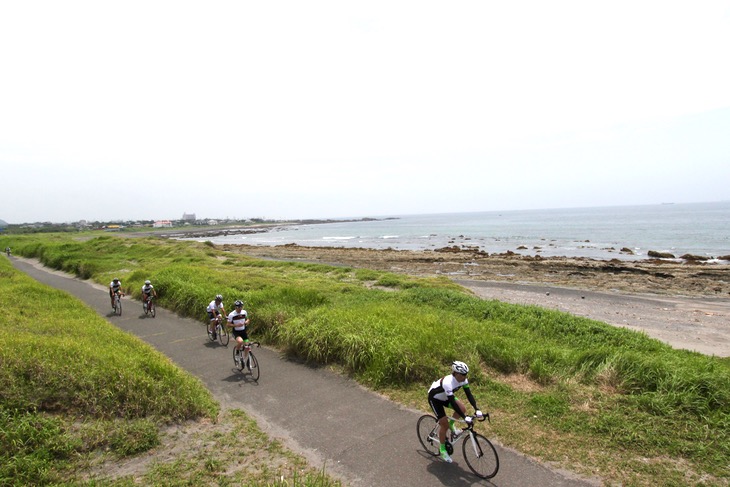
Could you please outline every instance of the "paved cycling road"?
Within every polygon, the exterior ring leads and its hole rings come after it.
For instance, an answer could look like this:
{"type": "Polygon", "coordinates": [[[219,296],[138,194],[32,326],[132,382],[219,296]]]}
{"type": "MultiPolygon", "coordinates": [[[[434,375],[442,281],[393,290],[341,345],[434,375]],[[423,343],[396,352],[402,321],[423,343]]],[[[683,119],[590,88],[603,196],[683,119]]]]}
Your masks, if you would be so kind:
{"type": "MultiPolygon", "coordinates": [[[[394,487],[444,485],[454,487],[477,485],[509,486],[599,486],[601,481],[583,479],[566,472],[556,472],[518,453],[496,445],[500,456],[500,471],[492,481],[482,480],[473,475],[464,461],[460,449],[453,455],[454,463],[449,465],[423,451],[415,433],[417,419],[423,412],[406,409],[362,387],[352,380],[325,370],[296,363],[281,357],[276,351],[262,347],[254,350],[261,364],[261,379],[256,383],[233,368],[232,345],[225,347],[209,342],[202,322],[184,318],[158,307],[156,318],[145,317],[140,302],[124,297],[123,316],[115,316],[110,306],[106,287],[41,267],[36,261],[12,257],[14,266],[42,283],[64,290],[84,302],[115,325],[138,336],[168,356],[181,367],[201,379],[223,406],[240,408],[253,416],[264,431],[283,440],[292,449],[306,456],[313,464],[341,478],[350,486],[390,486],[394,487]]],[[[201,302],[201,317],[206,304],[201,302]]]]}

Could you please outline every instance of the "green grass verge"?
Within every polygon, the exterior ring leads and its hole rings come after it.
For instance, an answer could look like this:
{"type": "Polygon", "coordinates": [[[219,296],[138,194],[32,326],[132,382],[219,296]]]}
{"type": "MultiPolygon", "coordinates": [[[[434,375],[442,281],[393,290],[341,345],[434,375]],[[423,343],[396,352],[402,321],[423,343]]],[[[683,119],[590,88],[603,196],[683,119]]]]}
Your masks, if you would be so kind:
{"type": "Polygon", "coordinates": [[[14,236],[10,244],[16,254],[39,258],[44,264],[107,284],[116,275],[135,296],[145,278],[152,279],[160,294],[160,305],[203,320],[205,305],[220,292],[228,305],[235,299],[243,299],[251,313],[253,334],[293,355],[316,363],[335,365],[370,387],[387,392],[402,402],[413,401],[411,394],[422,397],[413,404],[425,409],[425,389],[455,358],[468,362],[474,371],[470,378],[482,407],[497,413],[494,431],[502,442],[546,460],[557,461],[580,472],[599,475],[611,482],[644,485],[695,483],[726,485],[730,470],[730,363],[726,360],[672,348],[645,335],[561,312],[478,299],[446,280],[417,279],[395,274],[321,265],[256,260],[206,244],[103,236],[79,242],[66,235],[14,236]]]}

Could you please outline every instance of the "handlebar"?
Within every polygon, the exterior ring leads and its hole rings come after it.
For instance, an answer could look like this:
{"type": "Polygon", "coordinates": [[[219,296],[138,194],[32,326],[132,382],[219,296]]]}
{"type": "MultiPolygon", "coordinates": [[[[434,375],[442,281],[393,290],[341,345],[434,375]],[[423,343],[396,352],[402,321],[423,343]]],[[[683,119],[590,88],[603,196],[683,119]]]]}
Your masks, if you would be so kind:
{"type": "MultiPolygon", "coordinates": [[[[477,420],[479,422],[489,421],[491,424],[491,421],[489,413],[483,413],[483,416],[480,418],[476,416],[472,416],[472,418],[477,420]]],[[[459,418],[449,417],[451,420],[462,423],[465,423],[469,425],[469,427],[473,426],[474,422],[475,421],[468,422],[462,418],[459,418]]]]}

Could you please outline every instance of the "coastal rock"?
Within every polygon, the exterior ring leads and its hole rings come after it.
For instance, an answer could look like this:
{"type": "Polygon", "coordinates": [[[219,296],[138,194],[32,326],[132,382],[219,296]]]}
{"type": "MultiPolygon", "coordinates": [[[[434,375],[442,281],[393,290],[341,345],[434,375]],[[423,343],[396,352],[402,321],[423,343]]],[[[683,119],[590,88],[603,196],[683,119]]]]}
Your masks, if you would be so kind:
{"type": "Polygon", "coordinates": [[[624,247],[619,251],[622,253],[630,254],[633,255],[634,253],[635,252],[631,249],[626,247],[624,247]]]}
{"type": "Polygon", "coordinates": [[[719,256],[718,259],[721,260],[730,261],[730,255],[725,255],[723,256],[719,256]]]}
{"type": "Polygon", "coordinates": [[[674,255],[668,252],[662,252],[651,250],[649,251],[648,252],[648,256],[653,258],[657,258],[672,259],[676,258],[674,255]]]}
{"type": "Polygon", "coordinates": [[[679,257],[683,259],[690,261],[707,261],[711,259],[710,257],[696,255],[690,254],[685,254],[679,257]]]}

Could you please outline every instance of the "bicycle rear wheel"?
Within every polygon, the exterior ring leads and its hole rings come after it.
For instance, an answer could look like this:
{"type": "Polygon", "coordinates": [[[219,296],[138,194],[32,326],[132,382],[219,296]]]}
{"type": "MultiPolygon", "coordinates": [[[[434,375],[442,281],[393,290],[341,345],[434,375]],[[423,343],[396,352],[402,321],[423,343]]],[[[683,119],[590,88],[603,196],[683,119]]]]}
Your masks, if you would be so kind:
{"type": "Polygon", "coordinates": [[[490,441],[482,435],[474,432],[472,437],[465,437],[462,441],[462,452],[468,466],[479,478],[490,479],[496,475],[499,469],[499,459],[496,450],[490,441]]]}
{"type": "Polygon", "coordinates": [[[253,352],[249,351],[247,363],[246,365],[250,372],[254,381],[258,381],[260,374],[260,369],[259,364],[253,352]]]}
{"type": "Polygon", "coordinates": [[[417,433],[420,443],[427,452],[435,456],[439,456],[439,441],[438,434],[439,426],[435,417],[431,415],[422,415],[417,422],[417,433]]]}
{"type": "Polygon", "coordinates": [[[218,338],[220,342],[222,345],[227,346],[229,342],[230,338],[228,327],[224,325],[220,325],[216,328],[218,328],[218,338]]]}

